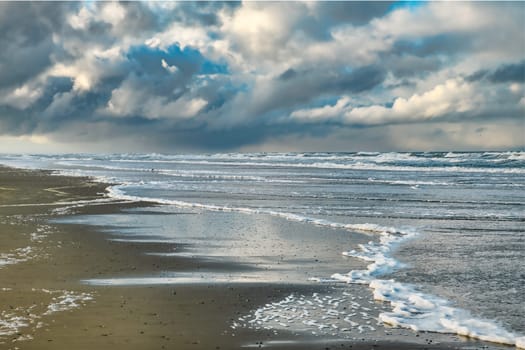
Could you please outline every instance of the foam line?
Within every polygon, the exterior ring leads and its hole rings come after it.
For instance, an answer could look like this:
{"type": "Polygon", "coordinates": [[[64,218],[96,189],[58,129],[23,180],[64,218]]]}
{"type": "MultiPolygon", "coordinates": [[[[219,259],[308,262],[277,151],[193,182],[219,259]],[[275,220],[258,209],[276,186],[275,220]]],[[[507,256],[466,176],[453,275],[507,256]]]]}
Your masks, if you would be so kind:
{"type": "Polygon", "coordinates": [[[373,233],[397,235],[405,235],[408,233],[393,227],[387,227],[369,223],[361,224],[348,224],[329,221],[324,219],[314,218],[292,213],[263,209],[240,207],[222,206],[165,199],[133,196],[125,194],[121,189],[128,185],[111,186],[107,190],[109,196],[117,199],[133,201],[142,201],[174,206],[184,208],[195,208],[213,211],[236,212],[251,214],[264,214],[282,218],[291,221],[313,224],[313,225],[338,229],[342,229],[367,233],[373,233]]]}
{"type": "MultiPolygon", "coordinates": [[[[457,165],[453,166],[419,166],[397,165],[390,165],[385,162],[370,163],[366,162],[341,163],[329,162],[304,163],[300,162],[296,163],[262,162],[247,161],[238,162],[234,161],[196,160],[185,159],[187,160],[140,160],[140,163],[167,163],[182,164],[201,165],[238,166],[273,167],[329,169],[366,170],[391,171],[422,172],[426,171],[431,172],[447,172],[470,173],[512,173],[525,174],[525,169],[517,168],[496,168],[474,167],[461,166],[457,165]]],[[[133,160],[113,160],[120,162],[136,162],[133,160]]]]}

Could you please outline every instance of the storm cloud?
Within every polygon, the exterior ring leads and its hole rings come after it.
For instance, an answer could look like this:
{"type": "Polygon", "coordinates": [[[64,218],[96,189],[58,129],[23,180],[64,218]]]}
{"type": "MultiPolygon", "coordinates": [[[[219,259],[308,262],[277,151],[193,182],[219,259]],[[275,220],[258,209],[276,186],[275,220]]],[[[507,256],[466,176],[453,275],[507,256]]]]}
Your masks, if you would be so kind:
{"type": "Polygon", "coordinates": [[[525,100],[525,4],[520,2],[498,3],[459,2],[455,3],[421,2],[94,2],[77,3],[45,2],[26,3],[0,2],[0,151],[14,151],[1,148],[2,141],[17,139],[38,151],[44,141],[50,145],[70,145],[77,150],[138,151],[202,151],[303,149],[374,150],[424,148],[525,148],[525,138],[508,136],[524,130],[525,100]],[[435,130],[465,130],[465,139],[435,130]],[[476,129],[492,137],[491,143],[476,137],[476,129]],[[417,140],[428,139],[428,146],[417,140]],[[32,137],[41,143],[32,145],[32,137]]]}
{"type": "Polygon", "coordinates": [[[478,71],[471,75],[466,78],[470,81],[475,81],[485,79],[493,83],[506,83],[510,82],[519,83],[523,83],[525,80],[525,60],[517,63],[504,64],[491,71],[489,70],[482,70],[478,71]]]}

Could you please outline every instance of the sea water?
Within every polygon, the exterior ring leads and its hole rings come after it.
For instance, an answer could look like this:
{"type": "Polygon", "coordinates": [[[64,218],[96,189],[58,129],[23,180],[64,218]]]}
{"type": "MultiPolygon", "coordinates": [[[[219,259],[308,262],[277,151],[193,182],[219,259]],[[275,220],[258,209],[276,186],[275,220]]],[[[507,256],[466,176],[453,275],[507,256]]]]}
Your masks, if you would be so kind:
{"type": "MultiPolygon", "coordinates": [[[[460,334],[478,339],[523,347],[525,296],[525,152],[423,152],[419,153],[246,153],[186,155],[134,154],[2,155],[0,163],[24,167],[52,169],[64,174],[90,176],[115,184],[108,189],[109,197],[120,200],[146,200],[162,205],[148,211],[136,210],[130,215],[89,217],[88,222],[113,227],[112,239],[184,245],[186,249],[144,253],[205,258],[217,261],[235,261],[258,272],[232,274],[218,271],[202,272],[199,277],[216,283],[285,281],[358,285],[370,290],[374,299],[384,303],[379,307],[370,300],[378,315],[374,322],[367,321],[369,308],[360,300],[353,317],[346,307],[358,303],[350,295],[324,296],[293,295],[278,303],[264,306],[236,322],[235,327],[253,324],[288,327],[296,320],[319,331],[329,328],[331,333],[345,333],[344,321],[351,328],[391,325],[413,330],[460,334]],[[342,320],[341,324],[322,322],[331,318],[342,320]],[[316,312],[309,310],[310,304],[319,306],[316,312]]],[[[101,284],[187,283],[198,280],[188,273],[130,279],[108,279],[90,281],[101,284]]],[[[61,209],[66,211],[86,203],[78,203],[61,209]]]]}

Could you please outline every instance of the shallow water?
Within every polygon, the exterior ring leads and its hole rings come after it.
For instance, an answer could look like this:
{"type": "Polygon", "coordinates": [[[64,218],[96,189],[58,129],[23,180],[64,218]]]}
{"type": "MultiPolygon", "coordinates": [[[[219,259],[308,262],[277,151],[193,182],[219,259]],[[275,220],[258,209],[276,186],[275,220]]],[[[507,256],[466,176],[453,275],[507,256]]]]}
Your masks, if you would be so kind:
{"type": "MultiPolygon", "coordinates": [[[[116,216],[83,218],[89,222],[113,227],[114,239],[171,240],[184,245],[188,249],[168,253],[213,258],[225,261],[236,261],[259,270],[256,277],[269,281],[340,281],[370,285],[378,298],[392,304],[380,319],[400,326],[422,330],[460,333],[488,340],[515,343],[518,336],[525,333],[525,322],[520,311],[525,309],[524,281],[525,235],[525,154],[521,152],[435,153],[331,153],[172,155],[149,154],[27,156],[5,155],[0,157],[0,163],[25,167],[55,169],[67,174],[96,176],[101,180],[119,184],[110,189],[110,196],[121,199],[147,199],[164,205],[147,212],[116,216]],[[410,298],[420,301],[407,304],[410,298]]],[[[169,274],[152,278],[173,278],[169,274]]],[[[150,251],[144,253],[157,254],[166,253],[150,251]]]]}

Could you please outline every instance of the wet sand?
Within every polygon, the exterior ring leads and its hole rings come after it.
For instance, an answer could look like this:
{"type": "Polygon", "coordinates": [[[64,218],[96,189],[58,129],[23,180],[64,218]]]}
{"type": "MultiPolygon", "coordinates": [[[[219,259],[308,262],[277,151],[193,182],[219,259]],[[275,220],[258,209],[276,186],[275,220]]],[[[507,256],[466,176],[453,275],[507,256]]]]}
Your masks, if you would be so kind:
{"type": "MultiPolygon", "coordinates": [[[[212,283],[138,286],[94,286],[81,282],[88,279],[157,273],[164,271],[200,271],[217,262],[188,258],[165,258],[143,254],[143,246],[138,243],[111,241],[107,239],[107,234],[90,226],[50,223],[49,219],[65,214],[110,213],[131,207],[149,206],[149,203],[124,203],[98,202],[94,205],[77,207],[72,202],[101,199],[107,185],[92,182],[88,179],[59,176],[52,176],[47,171],[31,171],[0,167],[0,261],[8,262],[0,265],[0,349],[235,349],[245,347],[281,349],[437,349],[483,348],[483,344],[475,342],[433,344],[422,334],[418,337],[407,337],[408,341],[385,342],[339,339],[281,331],[240,328],[232,329],[232,321],[267,303],[280,300],[291,293],[305,293],[321,292],[330,286],[311,284],[212,283]]],[[[244,268],[234,263],[221,263],[220,270],[237,271],[244,268]]]]}

